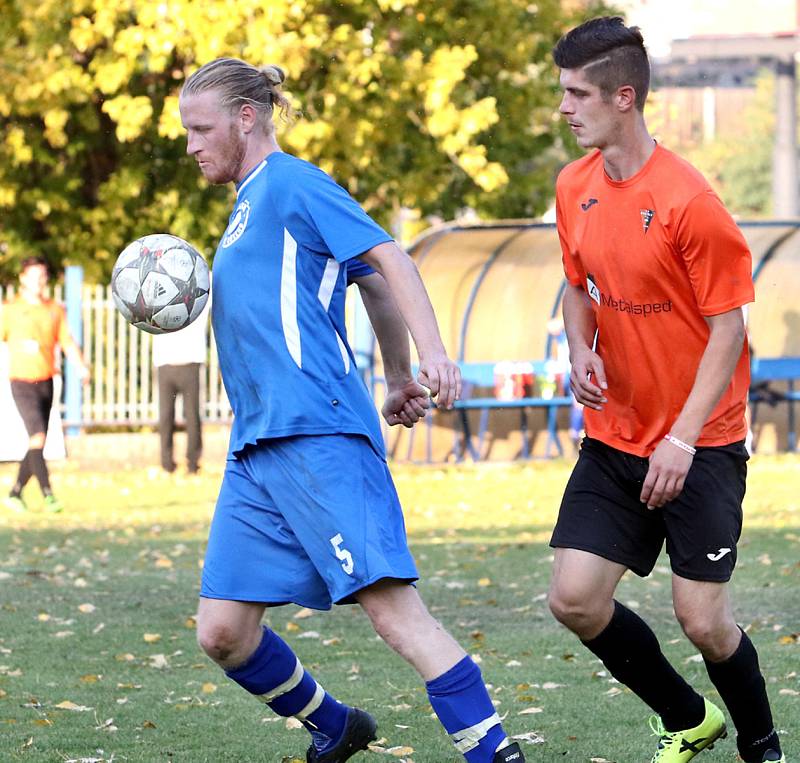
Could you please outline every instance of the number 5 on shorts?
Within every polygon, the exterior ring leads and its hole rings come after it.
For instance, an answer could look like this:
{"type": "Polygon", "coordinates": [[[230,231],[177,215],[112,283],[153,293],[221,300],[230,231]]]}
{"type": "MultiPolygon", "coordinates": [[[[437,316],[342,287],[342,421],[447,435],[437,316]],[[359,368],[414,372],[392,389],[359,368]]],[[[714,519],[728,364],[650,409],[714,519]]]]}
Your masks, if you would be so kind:
{"type": "Polygon", "coordinates": [[[338,559],[342,560],[342,568],[347,575],[352,575],[354,567],[354,562],[351,553],[342,547],[343,539],[340,533],[330,539],[330,543],[331,543],[338,559]]]}

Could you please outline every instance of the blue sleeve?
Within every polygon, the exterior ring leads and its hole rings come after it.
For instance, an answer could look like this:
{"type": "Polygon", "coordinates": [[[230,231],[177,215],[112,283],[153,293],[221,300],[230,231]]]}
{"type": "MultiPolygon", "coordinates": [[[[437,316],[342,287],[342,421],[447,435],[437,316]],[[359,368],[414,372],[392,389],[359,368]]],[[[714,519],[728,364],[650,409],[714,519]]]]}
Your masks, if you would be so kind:
{"type": "Polygon", "coordinates": [[[345,262],[379,244],[391,241],[392,237],[370,218],[354,199],[326,173],[310,164],[287,156],[274,169],[270,167],[270,186],[272,198],[279,215],[292,236],[310,249],[331,255],[339,262],[345,262]]]}
{"type": "Polygon", "coordinates": [[[373,268],[367,264],[356,258],[348,260],[346,265],[347,271],[347,284],[349,285],[353,283],[355,279],[369,275],[375,272],[373,268]]]}

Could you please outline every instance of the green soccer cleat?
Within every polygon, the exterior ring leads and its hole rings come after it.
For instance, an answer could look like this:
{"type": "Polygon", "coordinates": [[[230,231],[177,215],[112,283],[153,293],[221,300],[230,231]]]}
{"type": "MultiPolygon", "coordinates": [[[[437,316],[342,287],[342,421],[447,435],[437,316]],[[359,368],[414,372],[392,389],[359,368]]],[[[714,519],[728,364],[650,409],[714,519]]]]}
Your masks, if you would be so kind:
{"type": "Polygon", "coordinates": [[[27,509],[25,502],[20,498],[22,497],[9,495],[3,501],[4,508],[16,513],[24,513],[27,509]]]}
{"type": "Polygon", "coordinates": [[[44,497],[44,504],[45,510],[51,513],[61,513],[64,508],[60,501],[52,494],[49,494],[44,497]]]}
{"type": "Polygon", "coordinates": [[[722,711],[709,701],[704,699],[705,707],[705,715],[703,721],[698,725],[689,729],[671,732],[666,731],[659,716],[652,716],[650,720],[650,726],[654,734],[659,737],[658,747],[650,763],[685,763],[691,760],[703,750],[712,748],[717,739],[727,737],[725,721],[722,711]]]}

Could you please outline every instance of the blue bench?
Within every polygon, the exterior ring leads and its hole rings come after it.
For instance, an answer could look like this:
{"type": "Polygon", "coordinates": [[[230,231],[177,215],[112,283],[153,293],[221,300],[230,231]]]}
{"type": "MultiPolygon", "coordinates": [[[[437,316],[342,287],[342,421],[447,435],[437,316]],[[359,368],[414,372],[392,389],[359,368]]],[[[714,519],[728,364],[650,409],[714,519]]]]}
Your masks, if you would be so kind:
{"type": "MultiPolygon", "coordinates": [[[[548,434],[545,451],[546,456],[551,456],[554,448],[559,456],[565,452],[558,436],[558,408],[571,408],[573,400],[571,396],[537,397],[527,397],[509,400],[500,400],[493,396],[472,396],[475,391],[493,390],[495,362],[459,362],[462,375],[462,398],[455,402],[452,412],[437,408],[434,403],[435,415],[458,415],[458,420],[453,449],[457,462],[463,461],[467,452],[474,461],[480,461],[488,426],[490,413],[494,410],[518,410],[520,414],[520,428],[522,435],[521,457],[525,459],[531,458],[531,447],[527,415],[528,409],[546,409],[548,434]],[[473,436],[468,413],[474,410],[480,411],[477,441],[473,436]]],[[[426,438],[425,461],[432,463],[432,434],[434,413],[432,409],[425,418],[426,438]]],[[[411,462],[417,426],[408,432],[407,460],[411,462]]],[[[545,361],[536,361],[532,363],[534,375],[540,376],[545,372],[545,361]]],[[[385,386],[384,377],[372,377],[373,395],[375,386],[385,386]]],[[[415,377],[418,369],[415,365],[412,370],[415,377]]],[[[387,438],[387,429],[384,425],[384,434],[387,438]]]]}
{"type": "Polygon", "coordinates": [[[800,400],[800,390],[795,389],[795,383],[800,377],[800,357],[781,357],[767,358],[757,357],[752,360],[751,369],[751,384],[749,394],[751,406],[751,428],[755,427],[758,405],[763,402],[773,406],[784,401],[788,404],[787,423],[788,434],[787,447],[790,452],[795,452],[797,444],[796,421],[794,404],[800,400]],[[770,382],[786,382],[787,388],[783,390],[774,390],[769,386],[770,382]]]}
{"type": "MultiPolygon", "coordinates": [[[[545,453],[549,457],[554,446],[559,456],[563,454],[563,447],[558,437],[557,426],[558,408],[571,407],[573,399],[569,396],[535,397],[501,400],[493,396],[472,396],[475,390],[493,389],[495,362],[463,362],[458,365],[462,373],[463,382],[462,399],[455,402],[454,409],[459,415],[462,441],[460,445],[456,443],[455,452],[457,460],[462,461],[467,451],[474,461],[480,461],[491,411],[496,410],[518,410],[520,414],[520,429],[522,436],[521,456],[525,459],[530,457],[531,447],[527,415],[528,409],[545,409],[547,416],[547,428],[548,434],[545,453]],[[472,435],[468,413],[472,410],[481,411],[476,443],[472,435]]],[[[532,361],[533,372],[537,377],[545,374],[545,361],[532,361]]]]}

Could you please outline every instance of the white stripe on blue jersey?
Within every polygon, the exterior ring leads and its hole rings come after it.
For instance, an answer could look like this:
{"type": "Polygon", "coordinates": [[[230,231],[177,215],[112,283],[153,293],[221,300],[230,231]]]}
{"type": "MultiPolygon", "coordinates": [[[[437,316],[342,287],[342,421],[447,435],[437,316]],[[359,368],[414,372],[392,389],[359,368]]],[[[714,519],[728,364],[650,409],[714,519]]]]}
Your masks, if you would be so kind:
{"type": "Polygon", "coordinates": [[[341,266],[335,259],[331,258],[327,262],[318,293],[318,298],[326,312],[329,310],[331,300],[341,266]]]}
{"type": "MultiPolygon", "coordinates": [[[[325,311],[328,312],[330,303],[341,268],[341,266],[335,259],[330,259],[326,265],[320,285],[318,293],[318,297],[325,311]]],[[[336,337],[341,355],[343,360],[345,373],[349,373],[350,367],[350,358],[346,346],[337,331],[336,337]]]]}
{"type": "Polygon", "coordinates": [[[284,229],[284,245],[281,278],[281,316],[284,336],[288,350],[296,365],[302,369],[302,354],[297,312],[297,291],[296,262],[297,246],[296,242],[286,229],[284,229]]]}

